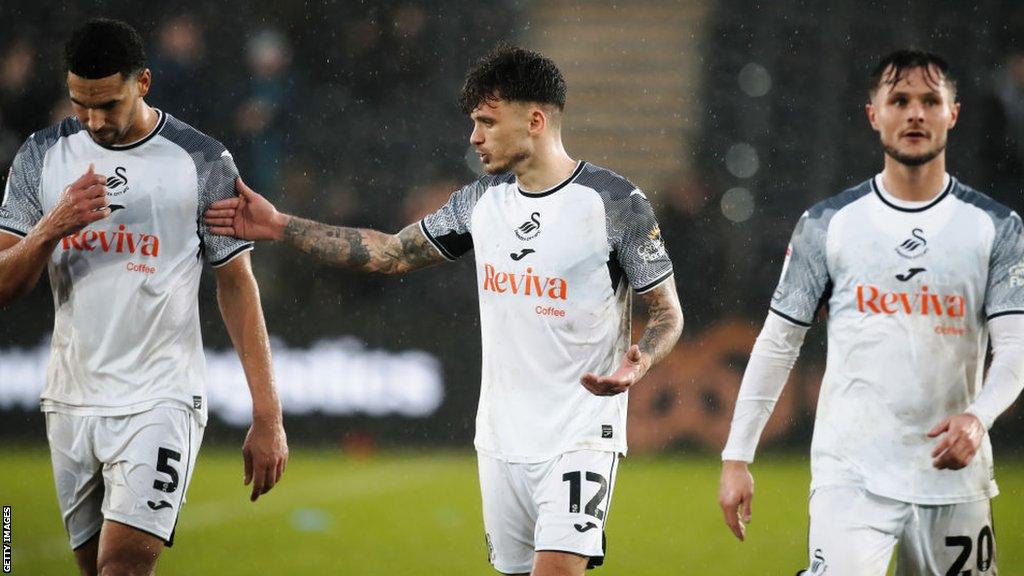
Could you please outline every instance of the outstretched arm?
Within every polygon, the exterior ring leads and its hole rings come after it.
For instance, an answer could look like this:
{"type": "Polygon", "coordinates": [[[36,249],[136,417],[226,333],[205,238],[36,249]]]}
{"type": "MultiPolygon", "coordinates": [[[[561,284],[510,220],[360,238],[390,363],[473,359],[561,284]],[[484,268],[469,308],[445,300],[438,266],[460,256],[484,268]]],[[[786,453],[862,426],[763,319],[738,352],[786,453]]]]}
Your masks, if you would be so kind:
{"type": "Polygon", "coordinates": [[[203,217],[213,234],[229,235],[244,239],[282,241],[330,265],[371,273],[394,274],[402,273],[446,261],[443,257],[429,242],[417,224],[408,226],[397,234],[388,234],[373,230],[333,226],[280,213],[272,204],[238,179],[235,184],[240,196],[215,202],[203,217]]]}
{"type": "Polygon", "coordinates": [[[607,396],[615,395],[625,391],[643,377],[653,365],[662,360],[671,351],[681,334],[683,326],[683,316],[676,289],[674,278],[670,278],[655,288],[641,295],[647,305],[649,317],[646,327],[638,343],[630,347],[616,372],[608,376],[600,376],[589,373],[582,375],[581,384],[594,395],[607,396]]]}
{"type": "Polygon", "coordinates": [[[221,314],[234,346],[241,361],[252,399],[253,418],[243,446],[245,485],[252,483],[251,501],[255,501],[260,495],[268,492],[280,479],[288,462],[288,451],[280,403],[274,387],[270,345],[259,296],[258,286],[252,272],[249,254],[245,253],[216,269],[217,293],[221,314]]]}
{"type": "Polygon", "coordinates": [[[283,241],[296,248],[328,264],[370,273],[395,274],[403,273],[446,261],[443,257],[428,241],[418,224],[409,225],[397,234],[387,234],[373,230],[332,226],[309,220],[289,216],[283,231],[283,241]]]}

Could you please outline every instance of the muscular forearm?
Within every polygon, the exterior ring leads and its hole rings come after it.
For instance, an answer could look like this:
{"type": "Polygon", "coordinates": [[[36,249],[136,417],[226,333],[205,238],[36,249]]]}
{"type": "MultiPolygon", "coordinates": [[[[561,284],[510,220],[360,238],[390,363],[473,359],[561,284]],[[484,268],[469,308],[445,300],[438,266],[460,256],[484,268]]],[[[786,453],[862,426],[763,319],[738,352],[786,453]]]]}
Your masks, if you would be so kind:
{"type": "Polygon", "coordinates": [[[417,224],[410,225],[394,236],[374,230],[332,226],[296,217],[289,217],[283,233],[283,241],[328,264],[370,273],[395,274],[406,272],[443,261],[443,257],[426,241],[417,224]]]}
{"type": "Polygon", "coordinates": [[[643,295],[644,299],[647,304],[649,318],[644,331],[638,343],[640,350],[648,364],[647,368],[659,362],[669,354],[678,340],[682,332],[684,320],[675,287],[674,279],[670,279],[649,293],[643,295]]]}
{"type": "Polygon", "coordinates": [[[281,413],[280,404],[274,387],[269,340],[263,316],[258,289],[254,278],[250,274],[246,277],[235,277],[229,280],[218,279],[218,301],[224,322],[242,364],[252,399],[254,420],[261,419],[280,419],[281,413]]]}
{"type": "Polygon", "coordinates": [[[649,357],[652,366],[666,357],[673,348],[681,335],[683,326],[683,316],[669,313],[664,313],[650,318],[638,344],[642,353],[649,357]]]}
{"type": "Polygon", "coordinates": [[[283,240],[292,246],[328,264],[368,272],[393,273],[397,267],[397,260],[394,255],[392,235],[372,230],[332,226],[309,220],[291,217],[285,227],[283,240]]]}
{"type": "MultiPolygon", "coordinates": [[[[0,307],[5,307],[15,300],[24,296],[37,284],[58,241],[56,238],[49,238],[41,231],[33,230],[28,236],[0,252],[0,307]]],[[[5,234],[1,241],[15,238],[5,234]]]]}

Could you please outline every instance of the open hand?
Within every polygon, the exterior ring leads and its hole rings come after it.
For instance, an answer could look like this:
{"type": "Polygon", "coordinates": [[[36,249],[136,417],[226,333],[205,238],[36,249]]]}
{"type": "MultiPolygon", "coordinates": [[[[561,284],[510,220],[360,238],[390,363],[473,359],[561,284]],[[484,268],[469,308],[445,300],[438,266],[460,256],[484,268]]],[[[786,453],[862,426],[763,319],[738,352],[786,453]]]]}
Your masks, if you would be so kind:
{"type": "Polygon", "coordinates": [[[281,240],[288,217],[277,211],[273,204],[247,186],[239,176],[236,180],[236,190],[239,196],[214,202],[204,214],[204,222],[213,234],[232,236],[247,240],[281,240]]]}
{"type": "Polygon", "coordinates": [[[270,491],[281,478],[287,465],[289,454],[285,432],[280,418],[267,420],[254,420],[247,434],[243,446],[244,472],[244,485],[252,484],[251,501],[255,501],[262,495],[270,491]]]}
{"type": "Polygon", "coordinates": [[[725,522],[736,537],[741,541],[745,541],[745,526],[751,521],[754,484],[753,478],[748,469],[747,463],[742,461],[727,461],[723,462],[722,472],[720,482],[719,503],[724,515],[725,522]]]}
{"type": "Polygon", "coordinates": [[[603,396],[612,396],[623,392],[642,378],[650,367],[650,358],[642,353],[637,345],[632,345],[623,358],[619,368],[613,374],[606,376],[598,376],[589,372],[582,376],[580,381],[583,386],[594,395],[603,396]]]}
{"type": "Polygon", "coordinates": [[[945,433],[945,435],[932,451],[933,465],[936,469],[958,470],[967,466],[973,458],[980,446],[986,433],[986,429],[980,420],[972,414],[966,413],[947,418],[928,432],[928,438],[935,438],[945,433]]]}

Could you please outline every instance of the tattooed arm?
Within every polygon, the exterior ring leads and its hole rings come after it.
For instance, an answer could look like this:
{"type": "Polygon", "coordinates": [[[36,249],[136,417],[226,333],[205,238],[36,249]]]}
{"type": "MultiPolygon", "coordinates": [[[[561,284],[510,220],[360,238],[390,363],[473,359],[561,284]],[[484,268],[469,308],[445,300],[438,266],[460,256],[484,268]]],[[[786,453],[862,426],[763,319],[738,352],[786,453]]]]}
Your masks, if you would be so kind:
{"type": "Polygon", "coordinates": [[[674,278],[670,278],[656,288],[641,295],[647,306],[649,319],[638,345],[640,351],[648,360],[645,371],[666,357],[677,342],[683,329],[684,319],[677,293],[674,278]]]}
{"type": "Polygon", "coordinates": [[[608,396],[619,394],[643,378],[650,368],[669,354],[680,336],[683,328],[683,317],[673,277],[641,296],[647,305],[649,318],[640,342],[630,347],[616,372],[608,376],[599,376],[589,373],[582,375],[581,384],[595,395],[608,396]]]}
{"type": "Polygon", "coordinates": [[[290,245],[328,264],[372,273],[393,274],[403,273],[445,261],[443,257],[428,241],[418,224],[409,225],[397,234],[393,235],[371,230],[330,226],[309,220],[289,216],[283,231],[283,240],[290,245]]]}
{"type": "Polygon", "coordinates": [[[205,214],[204,220],[212,233],[228,235],[250,240],[277,240],[282,241],[328,264],[371,273],[399,274],[445,261],[444,257],[429,242],[417,224],[410,225],[397,234],[388,234],[372,230],[332,226],[279,213],[270,202],[238,180],[238,197],[215,202],[205,214]]]}

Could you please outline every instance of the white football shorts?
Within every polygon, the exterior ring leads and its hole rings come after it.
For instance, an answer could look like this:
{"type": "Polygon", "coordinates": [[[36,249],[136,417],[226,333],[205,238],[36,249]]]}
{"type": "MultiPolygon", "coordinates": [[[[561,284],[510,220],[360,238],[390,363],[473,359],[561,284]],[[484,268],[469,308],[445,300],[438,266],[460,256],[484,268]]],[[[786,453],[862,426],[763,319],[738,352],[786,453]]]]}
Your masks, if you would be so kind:
{"type": "Polygon", "coordinates": [[[997,575],[995,546],[990,501],[985,500],[945,505],[918,505],[877,496],[859,487],[834,486],[815,489],[810,497],[809,566],[804,576],[885,576],[896,547],[896,576],[945,576],[950,575],[993,576],[997,575]]]}
{"type": "Polygon", "coordinates": [[[72,549],[77,549],[99,533],[104,520],[114,521],[154,535],[171,545],[176,522],[193,470],[204,431],[191,412],[184,408],[159,406],[140,413],[122,416],[86,416],[52,412],[46,412],[46,425],[59,504],[72,549]]]}
{"type": "Polygon", "coordinates": [[[589,558],[588,568],[602,565],[605,554],[604,528],[608,517],[619,455],[613,452],[590,450],[567,452],[547,461],[536,463],[510,463],[478,452],[478,460],[486,541],[490,560],[495,569],[504,574],[530,573],[535,552],[546,551],[568,552],[589,558]]]}

